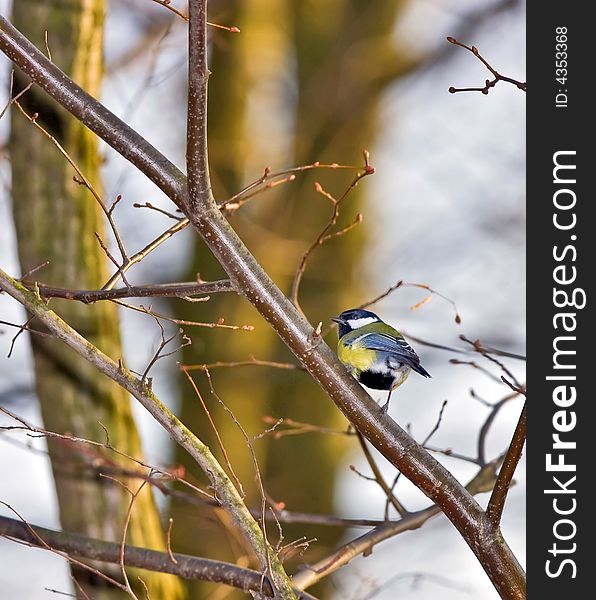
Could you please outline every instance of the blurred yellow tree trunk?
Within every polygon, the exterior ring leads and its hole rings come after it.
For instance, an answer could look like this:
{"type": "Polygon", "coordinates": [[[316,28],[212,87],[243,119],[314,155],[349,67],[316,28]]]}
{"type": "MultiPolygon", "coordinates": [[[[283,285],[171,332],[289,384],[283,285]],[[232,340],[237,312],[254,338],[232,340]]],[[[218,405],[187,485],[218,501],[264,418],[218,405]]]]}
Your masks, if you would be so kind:
{"type": "MultiPolygon", "coordinates": [[[[73,180],[74,171],[54,145],[15,109],[12,114],[11,147],[13,206],[21,265],[23,274],[46,261],[50,262],[31,277],[57,286],[91,289],[101,287],[107,278],[106,258],[95,237],[95,231],[105,240],[102,214],[99,206],[87,189],[73,180]]],[[[40,336],[31,336],[37,393],[45,426],[50,430],[105,442],[104,425],[114,447],[137,458],[142,458],[141,445],[127,393],[59,342],[40,336]]],[[[28,2],[17,0],[13,8],[14,24],[40,48],[47,48],[43,33],[47,30],[47,45],[55,63],[91,94],[99,96],[103,70],[103,0],[72,0],[68,2],[28,2]]],[[[50,439],[48,443],[63,529],[105,540],[120,541],[130,497],[120,484],[97,475],[91,467],[92,456],[85,456],[78,446],[50,439]]],[[[97,138],[34,86],[19,100],[29,114],[38,113],[38,121],[66,150],[101,196],[100,165],[97,138]]],[[[122,357],[116,308],[108,302],[87,306],[76,302],[52,301],[52,307],[77,330],[114,359],[122,357]]],[[[128,543],[162,550],[165,546],[164,535],[150,486],[146,486],[136,500],[128,531],[128,543]]],[[[141,575],[153,600],[185,598],[184,588],[174,576],[136,571],[130,581],[141,596],[145,594],[135,575],[141,575]]],[[[76,596],[100,600],[115,600],[129,596],[86,570],[73,567],[72,572],[80,587],[76,596]]],[[[113,565],[100,568],[115,578],[120,579],[119,567],[113,565]]],[[[28,83],[15,71],[15,94],[28,83]]],[[[142,481],[116,476],[135,491],[142,481]]],[[[118,460],[112,453],[105,453],[112,460],[118,460]]]]}
{"type": "MultiPolygon", "coordinates": [[[[211,74],[209,93],[209,146],[214,193],[221,201],[261,175],[267,165],[275,170],[316,161],[363,164],[362,150],[374,145],[378,104],[386,86],[398,76],[401,68],[393,44],[393,30],[403,2],[392,0],[372,2],[349,0],[257,0],[250,2],[220,0],[211,4],[211,18],[241,27],[239,37],[212,30],[211,74]]],[[[277,283],[289,293],[293,275],[303,253],[329,219],[330,204],[314,191],[313,183],[320,180],[330,192],[340,196],[356,172],[316,170],[253,200],[231,218],[235,228],[277,283]]],[[[329,427],[346,427],[346,422],[303,372],[254,367],[212,371],[214,389],[252,436],[266,428],[263,416],[281,416],[329,427]]],[[[253,443],[263,470],[266,490],[289,509],[318,513],[334,512],[333,492],[337,468],[352,441],[335,435],[309,434],[279,438],[266,437],[253,443]]],[[[210,330],[192,333],[193,345],[184,350],[185,364],[243,360],[251,355],[268,360],[295,361],[256,313],[243,299],[232,296],[197,305],[176,303],[177,317],[205,321],[225,317],[228,323],[256,325],[253,333],[210,330]]],[[[301,288],[300,301],[308,317],[315,324],[366,298],[358,271],[367,231],[362,227],[320,249],[310,262],[301,288]]],[[[216,514],[175,503],[176,520],[193,519],[193,526],[175,534],[176,549],[246,562],[245,549],[231,531],[223,544],[212,533],[223,525],[216,514]]],[[[245,443],[230,418],[211,395],[203,373],[194,375],[203,392],[253,507],[258,505],[253,465],[245,443]]],[[[318,538],[305,555],[290,565],[290,571],[303,561],[311,562],[334,546],[342,532],[336,529],[297,525],[284,527],[285,544],[302,535],[318,538]]],[[[216,442],[199,404],[184,380],[182,419],[215,449],[216,442]]],[[[199,273],[205,279],[221,277],[222,271],[199,241],[188,277],[192,279],[199,273]]],[[[342,224],[352,221],[362,201],[362,185],[353,192],[342,213],[342,224]]],[[[267,529],[275,542],[277,528],[271,523],[267,529]]],[[[177,459],[191,467],[182,452],[177,459]]],[[[193,594],[204,588],[193,582],[193,594]]],[[[236,591],[225,597],[241,598],[236,591]]]]}

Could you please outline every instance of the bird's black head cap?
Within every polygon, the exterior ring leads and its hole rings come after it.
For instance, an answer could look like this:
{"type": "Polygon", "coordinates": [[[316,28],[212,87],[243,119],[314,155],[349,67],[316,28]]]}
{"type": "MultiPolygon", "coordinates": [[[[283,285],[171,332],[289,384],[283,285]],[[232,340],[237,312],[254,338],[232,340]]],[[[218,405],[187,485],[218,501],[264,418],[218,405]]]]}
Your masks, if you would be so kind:
{"type": "Polygon", "coordinates": [[[344,311],[338,316],[331,319],[337,323],[338,323],[338,335],[340,338],[352,331],[368,324],[381,321],[381,319],[373,312],[362,309],[351,309],[344,311]]]}

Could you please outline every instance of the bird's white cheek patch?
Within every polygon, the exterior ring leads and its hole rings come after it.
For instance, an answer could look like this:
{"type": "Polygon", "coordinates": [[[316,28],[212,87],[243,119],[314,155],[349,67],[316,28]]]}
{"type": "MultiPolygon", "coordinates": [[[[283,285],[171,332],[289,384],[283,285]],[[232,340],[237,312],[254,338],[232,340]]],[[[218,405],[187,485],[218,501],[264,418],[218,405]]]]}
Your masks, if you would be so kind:
{"type": "Polygon", "coordinates": [[[348,325],[353,329],[357,329],[372,323],[377,322],[377,320],[371,317],[363,317],[365,318],[353,319],[347,321],[348,325]]]}

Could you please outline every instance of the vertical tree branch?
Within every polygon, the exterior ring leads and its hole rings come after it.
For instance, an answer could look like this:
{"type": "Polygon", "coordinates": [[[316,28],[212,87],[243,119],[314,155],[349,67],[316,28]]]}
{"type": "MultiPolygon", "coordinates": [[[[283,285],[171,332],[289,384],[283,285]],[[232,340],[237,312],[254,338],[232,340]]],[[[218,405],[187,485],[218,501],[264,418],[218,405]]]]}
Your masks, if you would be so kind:
{"type": "Polygon", "coordinates": [[[525,403],[520,416],[509,447],[499,473],[488,504],[486,512],[487,517],[493,528],[498,529],[506,499],[514,473],[521,456],[525,442],[526,434],[527,407],[525,403]]]}
{"type": "Polygon", "coordinates": [[[188,101],[187,128],[187,148],[186,152],[188,191],[188,210],[192,215],[208,207],[215,208],[215,204],[211,191],[208,158],[207,135],[207,97],[209,72],[207,64],[207,0],[189,0],[189,16],[188,101]]]}
{"type": "MultiPolygon", "coordinates": [[[[189,0],[189,34],[187,140],[187,183],[186,212],[191,221],[199,230],[209,245],[211,234],[197,223],[207,223],[218,218],[227,225],[212,195],[209,172],[207,140],[207,98],[209,73],[207,63],[207,0],[189,0]]],[[[276,587],[282,598],[295,598],[291,582],[284,569],[282,564],[263,534],[263,543],[266,556],[260,556],[261,567],[265,570],[269,570],[276,587]]]]}

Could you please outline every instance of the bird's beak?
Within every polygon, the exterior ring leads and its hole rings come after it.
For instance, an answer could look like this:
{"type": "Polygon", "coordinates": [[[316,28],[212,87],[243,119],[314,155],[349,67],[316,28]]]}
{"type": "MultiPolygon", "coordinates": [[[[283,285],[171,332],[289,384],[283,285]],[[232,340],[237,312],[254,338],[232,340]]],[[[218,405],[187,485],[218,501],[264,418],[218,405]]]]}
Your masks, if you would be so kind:
{"type": "Polygon", "coordinates": [[[333,317],[330,319],[336,323],[341,324],[344,322],[343,319],[342,319],[338,317],[333,317]]]}

